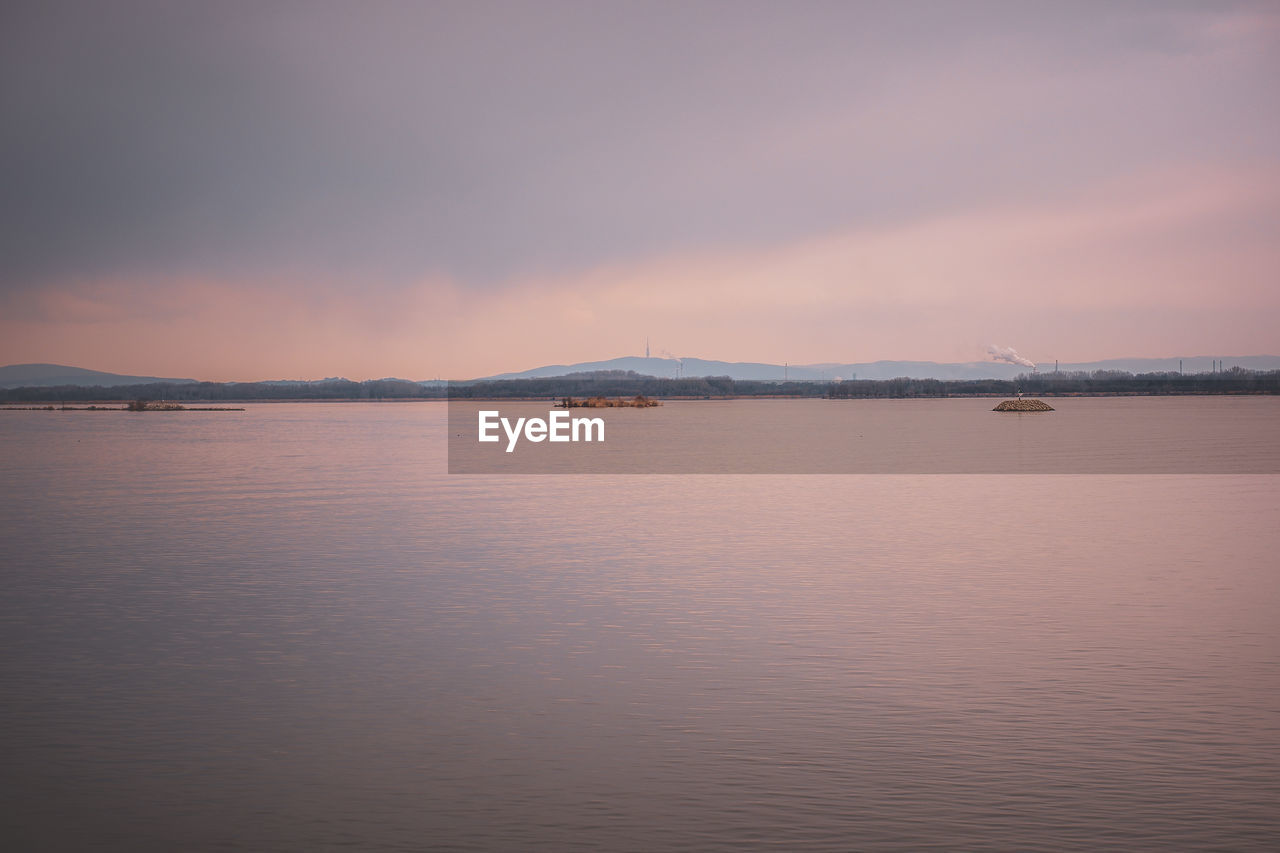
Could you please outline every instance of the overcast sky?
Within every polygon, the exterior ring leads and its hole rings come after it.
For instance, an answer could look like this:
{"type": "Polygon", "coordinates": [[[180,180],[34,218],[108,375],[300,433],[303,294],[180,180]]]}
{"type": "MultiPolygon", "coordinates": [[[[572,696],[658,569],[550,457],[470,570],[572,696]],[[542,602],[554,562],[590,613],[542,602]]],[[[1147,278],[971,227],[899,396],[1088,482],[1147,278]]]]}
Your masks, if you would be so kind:
{"type": "Polygon", "coordinates": [[[646,335],[658,353],[758,361],[981,360],[988,344],[1011,345],[1035,360],[1083,361],[1110,357],[1280,353],[1280,7],[1277,3],[785,2],[145,3],[4,3],[0,17],[0,363],[47,361],[115,371],[217,379],[466,376],[642,352],[646,335]]]}

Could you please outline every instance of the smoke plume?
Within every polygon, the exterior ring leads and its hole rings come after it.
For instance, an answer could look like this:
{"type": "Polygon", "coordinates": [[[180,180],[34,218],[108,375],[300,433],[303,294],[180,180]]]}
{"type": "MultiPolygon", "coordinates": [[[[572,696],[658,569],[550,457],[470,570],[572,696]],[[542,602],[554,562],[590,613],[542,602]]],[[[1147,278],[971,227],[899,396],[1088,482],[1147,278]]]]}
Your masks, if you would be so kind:
{"type": "Polygon", "coordinates": [[[1036,366],[1034,362],[1019,355],[1015,349],[1011,347],[999,347],[995,345],[989,345],[987,349],[993,360],[1002,361],[1021,366],[1034,368],[1036,366]]]}

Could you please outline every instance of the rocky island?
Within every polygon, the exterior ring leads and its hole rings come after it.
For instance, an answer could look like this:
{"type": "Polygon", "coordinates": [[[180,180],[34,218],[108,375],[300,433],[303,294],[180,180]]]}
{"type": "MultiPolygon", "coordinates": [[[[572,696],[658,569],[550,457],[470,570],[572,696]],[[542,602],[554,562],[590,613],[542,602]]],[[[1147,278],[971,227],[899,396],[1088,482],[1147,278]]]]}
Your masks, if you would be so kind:
{"type": "Polygon", "coordinates": [[[566,396],[556,405],[560,408],[599,408],[628,407],[643,408],[661,406],[661,401],[637,394],[634,398],[621,398],[611,399],[599,396],[581,399],[566,396]]]}
{"type": "Polygon", "coordinates": [[[1033,412],[1054,411],[1053,407],[1038,399],[1017,399],[1015,400],[1006,400],[997,405],[993,410],[999,412],[1033,412]]]}

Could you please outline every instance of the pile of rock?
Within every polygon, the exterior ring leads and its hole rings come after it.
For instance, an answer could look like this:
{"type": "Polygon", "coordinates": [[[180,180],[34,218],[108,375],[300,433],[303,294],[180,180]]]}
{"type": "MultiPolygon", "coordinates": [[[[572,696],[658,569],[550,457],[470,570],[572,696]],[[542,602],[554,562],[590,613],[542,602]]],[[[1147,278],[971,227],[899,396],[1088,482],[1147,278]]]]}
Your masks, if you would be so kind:
{"type": "Polygon", "coordinates": [[[993,409],[993,411],[1004,412],[1004,411],[1025,412],[1050,411],[1055,410],[1051,406],[1038,399],[1019,399],[1015,400],[1007,400],[1002,402],[993,409]]]}
{"type": "Polygon", "coordinates": [[[630,399],[624,398],[611,399],[598,396],[585,399],[578,399],[571,397],[565,397],[556,405],[560,408],[597,408],[630,407],[643,408],[661,406],[661,401],[641,395],[630,399]]]}

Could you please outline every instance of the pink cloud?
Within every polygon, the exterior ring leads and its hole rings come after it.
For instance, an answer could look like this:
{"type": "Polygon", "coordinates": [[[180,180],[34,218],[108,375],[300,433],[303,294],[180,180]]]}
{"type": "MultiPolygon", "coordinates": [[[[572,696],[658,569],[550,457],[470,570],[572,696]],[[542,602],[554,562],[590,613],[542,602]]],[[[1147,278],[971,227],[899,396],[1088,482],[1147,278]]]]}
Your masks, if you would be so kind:
{"type": "Polygon", "coordinates": [[[118,371],[241,380],[288,377],[468,377],[550,363],[590,360],[640,352],[645,338],[678,355],[800,363],[881,359],[978,360],[991,340],[1013,342],[1031,358],[1068,360],[1222,352],[1244,354],[1280,351],[1272,321],[1280,307],[1273,281],[1280,259],[1280,223],[1280,177],[1269,170],[1164,169],[1037,206],[995,208],[889,228],[857,228],[759,249],[682,254],[605,267],[574,276],[521,278],[487,290],[440,278],[364,298],[346,282],[179,280],[74,282],[7,300],[0,361],[47,360],[118,371]]]}

